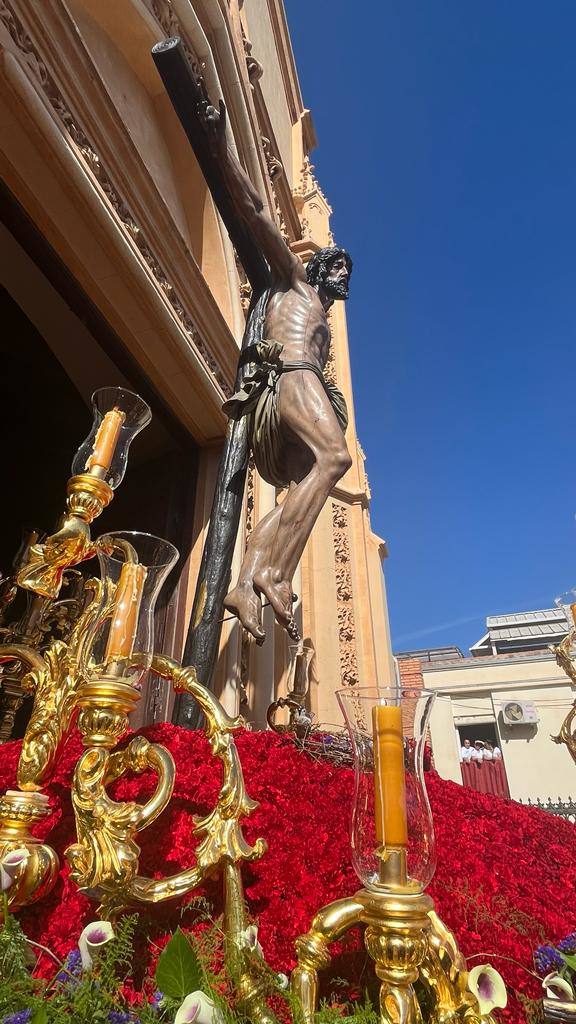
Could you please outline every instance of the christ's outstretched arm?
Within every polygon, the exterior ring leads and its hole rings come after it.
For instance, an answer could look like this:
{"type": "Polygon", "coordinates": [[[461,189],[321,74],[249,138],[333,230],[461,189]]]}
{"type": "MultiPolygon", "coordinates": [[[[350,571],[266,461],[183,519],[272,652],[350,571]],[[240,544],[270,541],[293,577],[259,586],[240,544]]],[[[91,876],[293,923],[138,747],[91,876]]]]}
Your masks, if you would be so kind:
{"type": "Polygon", "coordinates": [[[291,286],[298,281],[306,281],[305,270],[299,258],[293,254],[283,238],[277,226],[266,212],[261,197],[229,147],[226,138],[226,115],[224,103],[220,100],[220,110],[208,105],[204,110],[202,120],[211,143],[211,147],[226,181],[237,211],[249,228],[256,244],[276,277],[291,286]]]}

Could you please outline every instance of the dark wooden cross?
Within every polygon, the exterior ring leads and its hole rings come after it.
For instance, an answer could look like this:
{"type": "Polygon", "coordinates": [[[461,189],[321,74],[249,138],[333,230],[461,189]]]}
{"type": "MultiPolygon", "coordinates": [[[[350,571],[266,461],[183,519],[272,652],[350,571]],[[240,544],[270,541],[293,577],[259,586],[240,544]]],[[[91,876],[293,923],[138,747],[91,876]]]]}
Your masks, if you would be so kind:
{"type": "MultiPolygon", "coordinates": [[[[223,601],[229,586],[234,548],[240,521],[249,454],[246,416],[230,422],[222,452],[209,526],[203,552],[183,658],[183,664],[194,666],[200,682],[209,689],[218,653],[223,612],[223,601]]],[[[253,291],[253,295],[242,348],[252,342],[257,319],[263,314],[270,277],[269,268],[243,221],[238,217],[226,183],[212,152],[200,115],[209,102],[203,80],[192,70],[180,38],[175,37],[160,42],[152,50],[153,58],[168,95],[183,127],[253,291]]],[[[198,724],[196,705],[188,695],[180,695],[174,720],[178,724],[192,727],[198,724]]],[[[241,384],[239,368],[236,388],[241,384]]]]}

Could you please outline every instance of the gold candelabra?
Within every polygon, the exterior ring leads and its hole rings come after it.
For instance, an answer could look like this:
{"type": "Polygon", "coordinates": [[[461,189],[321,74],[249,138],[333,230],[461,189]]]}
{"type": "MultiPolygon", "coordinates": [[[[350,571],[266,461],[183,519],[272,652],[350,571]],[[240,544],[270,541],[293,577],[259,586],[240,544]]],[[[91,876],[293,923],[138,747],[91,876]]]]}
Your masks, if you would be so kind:
{"type": "MultiPolygon", "coordinates": [[[[0,798],[0,858],[12,850],[25,848],[28,853],[7,896],[13,910],[40,900],[54,886],[60,862],[53,848],[32,836],[31,828],[50,813],[48,798],[42,791],[52,777],[62,743],[77,721],[84,748],[73,775],[72,796],[77,839],[65,852],[73,879],[82,891],[99,900],[99,913],[112,918],[127,906],[156,903],[184,896],[217,872],[223,877],[227,944],[239,951],[248,924],[240,867],[242,861],[260,858],[267,847],[261,838],[250,846],[243,836],[240,821],[258,805],[247,795],[233,733],[240,725],[198,681],[194,670],[152,650],[152,619],[157,593],[179,553],[170,544],[148,535],[110,535],[93,542],[89,527],[110,501],[124,473],[128,446],[135,435],[150,419],[150,410],[139,397],[118,389],[104,389],[94,395],[94,421],[91,433],[77,453],[68,487],[67,510],[57,531],[43,543],[31,542],[10,586],[24,588],[45,608],[58,597],[65,571],[97,554],[100,561],[101,579],[87,579],[83,586],[82,610],[66,640],[53,640],[42,652],[29,634],[26,643],[13,642],[14,630],[5,632],[9,641],[0,645],[0,663],[19,665],[23,689],[34,696],[33,709],[23,741],[17,772],[18,791],[10,791],[0,798]],[[195,824],[195,866],[161,879],[139,875],[140,848],[136,837],[167,808],[174,788],[175,765],[168,749],[137,736],[118,750],[117,745],[129,728],[129,717],[140,699],[139,683],[149,669],[181,692],[191,693],[204,713],[206,733],[214,756],[223,764],[223,781],[215,808],[195,824]],[[113,801],[107,787],[127,772],[139,773],[151,769],[159,779],[153,796],[144,803],[113,801]]],[[[238,981],[243,1011],[260,1024],[271,1023],[260,979],[243,963],[238,981]]]]}
{"type": "MultiPolygon", "coordinates": [[[[224,889],[226,950],[240,965],[238,987],[243,1013],[258,1024],[271,1024],[275,1020],[266,1003],[266,983],[240,954],[248,922],[241,873],[242,862],[260,858],[267,848],[263,838],[250,845],[243,835],[240,821],[258,805],[248,797],[233,735],[241,721],[228,715],[214,695],[199,683],[194,669],[154,651],[152,622],[155,600],[178,554],[169,543],[145,534],[109,534],[93,542],[89,527],[111,499],[124,471],[128,444],[150,417],[143,400],[118,389],[104,389],[91,433],[75,458],[68,488],[67,510],[60,528],[43,543],[30,543],[15,580],[41,602],[54,602],[69,568],[97,554],[101,579],[89,578],[83,585],[81,610],[66,640],[54,640],[42,651],[31,642],[0,644],[0,663],[13,662],[21,666],[21,685],[33,695],[33,709],[23,742],[17,770],[18,789],[0,797],[0,858],[12,850],[24,848],[28,851],[7,894],[11,907],[20,908],[41,899],[55,884],[59,863],[54,849],[34,837],[31,828],[49,814],[48,798],[42,791],[51,780],[63,740],[77,722],[84,748],[75,767],[71,790],[77,839],[65,852],[73,880],[83,892],[98,900],[100,915],[113,917],[129,906],[155,904],[186,895],[216,873],[222,877],[224,889]],[[119,747],[140,696],[139,683],[150,670],[178,691],[190,694],[201,708],[212,753],[222,763],[222,783],[215,808],[195,824],[195,865],[167,877],[151,878],[140,874],[138,835],[167,808],[173,792],[176,766],[168,749],[139,735],[119,747]],[[155,792],[146,802],[113,800],[108,791],[109,784],[130,772],[138,774],[150,770],[158,777],[155,792]]],[[[318,972],[330,962],[329,945],[356,924],[365,926],[365,943],[381,982],[380,1013],[382,1024],[421,1024],[423,1005],[432,1024],[463,1020],[470,1024],[493,1019],[482,1015],[467,985],[466,965],[453,936],[435,915],[432,900],[423,891],[433,863],[432,827],[423,827],[415,877],[409,875],[404,760],[407,754],[421,774],[422,739],[430,707],[429,700],[418,724],[420,740],[404,744],[400,734],[389,728],[398,720],[397,707],[380,709],[374,718],[374,744],[356,743],[355,749],[375,758],[376,806],[370,809],[379,837],[369,858],[356,842],[357,870],[366,885],[352,897],[335,901],[317,913],[307,934],[297,940],[298,965],[292,975],[292,990],[301,1003],[304,1021],[311,1024],[316,1009],[318,972]]],[[[348,722],[355,714],[360,732],[367,730],[360,690],[348,692],[348,722]]],[[[415,771],[417,804],[426,811],[427,801],[415,771]]],[[[294,686],[294,694],[303,700],[303,686],[294,686]]],[[[420,712],[412,690],[413,717],[420,712]]],[[[356,807],[356,823],[366,820],[356,807]]]]}
{"type": "Polygon", "coordinates": [[[423,746],[434,695],[412,689],[402,693],[394,688],[350,688],[337,694],[351,737],[355,766],[355,800],[352,831],[353,864],[364,885],[353,897],[336,900],[316,913],[308,932],[296,939],[297,964],[291,979],[292,992],[301,1004],[305,1024],[312,1024],[317,1006],[318,972],[330,964],[330,945],[355,926],[363,925],[365,945],[380,983],[380,1019],[383,1024],[443,1024],[465,1020],[469,1024],[494,1021],[489,1011],[482,1015],[477,997],[469,987],[466,964],[454,937],[435,914],[433,900],[423,891],[434,870],[434,850],[432,822],[422,775],[423,746]]]}

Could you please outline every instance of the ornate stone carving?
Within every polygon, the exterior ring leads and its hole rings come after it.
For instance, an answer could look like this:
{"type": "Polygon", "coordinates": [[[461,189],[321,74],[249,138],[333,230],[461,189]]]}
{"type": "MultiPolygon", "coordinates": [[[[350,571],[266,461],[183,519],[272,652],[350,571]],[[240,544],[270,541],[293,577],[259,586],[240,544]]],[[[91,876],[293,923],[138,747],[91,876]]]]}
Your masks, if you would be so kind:
{"type": "MultiPolygon", "coordinates": [[[[327,361],[323,371],[326,379],[335,386],[339,386],[336,369],[334,350],[334,344],[332,344],[329,349],[327,361]]],[[[334,326],[333,308],[327,312],[327,320],[332,338],[334,338],[335,331],[334,326]]]]}
{"type": "Polygon", "coordinates": [[[264,72],[262,64],[252,55],[252,43],[246,36],[243,29],[242,31],[247,71],[249,80],[253,89],[256,82],[262,78],[264,72]]]}
{"type": "Polygon", "coordinates": [[[255,464],[253,456],[249,457],[246,487],[246,511],[245,536],[247,540],[254,526],[255,485],[255,464]]]}
{"type": "MultiPolygon", "coordinates": [[[[227,396],[231,394],[230,382],[220,368],[177,294],[135,219],[113,183],[97,151],[69,109],[37,49],[13,10],[6,0],[0,0],[0,20],[8,30],[13,41],[23,56],[85,164],[98,184],[116,215],[125,233],[138,250],[157,284],[163,292],[192,345],[202,357],[208,369],[227,396]]],[[[168,0],[154,0],[154,6],[171,6],[168,0]]]]}
{"type": "Polygon", "coordinates": [[[332,508],[332,519],[337,599],[337,616],[339,629],[340,668],[342,685],[357,685],[359,680],[356,640],[356,633],[354,613],[352,579],[350,565],[350,549],[348,531],[348,513],[345,506],[333,501],[332,508]]]}
{"type": "Polygon", "coordinates": [[[241,262],[238,257],[238,254],[234,250],[235,262],[240,284],[239,283],[240,302],[245,316],[247,316],[252,298],[252,288],[249,282],[241,262]]]}
{"type": "Polygon", "coordinates": [[[315,167],[311,162],[309,156],[305,156],[298,183],[294,191],[294,193],[303,197],[320,188],[314,174],[315,167]]]}
{"type": "Polygon", "coordinates": [[[269,176],[271,181],[284,173],[284,169],[281,160],[273,153],[271,141],[266,136],[261,136],[261,140],[267,164],[269,176]]]}
{"type": "Polygon", "coordinates": [[[152,10],[157,20],[164,31],[167,37],[180,37],[187,56],[196,74],[200,75],[203,69],[203,65],[198,58],[186,34],[183,30],[175,11],[171,0],[152,0],[152,10]]]}
{"type": "MultiPolygon", "coordinates": [[[[250,652],[253,641],[246,630],[242,630],[240,660],[239,700],[241,705],[248,705],[247,686],[249,681],[250,661],[250,652]]],[[[246,506],[245,529],[245,540],[247,541],[254,526],[255,500],[255,463],[251,455],[248,466],[246,485],[246,506]]]]}
{"type": "Polygon", "coordinates": [[[326,241],[321,244],[334,245],[333,234],[329,226],[329,220],[332,210],[314,174],[314,168],[308,156],[305,156],[299,179],[292,192],[301,223],[302,238],[310,238],[314,237],[313,224],[316,229],[324,222],[321,232],[322,237],[326,233],[326,241]]]}

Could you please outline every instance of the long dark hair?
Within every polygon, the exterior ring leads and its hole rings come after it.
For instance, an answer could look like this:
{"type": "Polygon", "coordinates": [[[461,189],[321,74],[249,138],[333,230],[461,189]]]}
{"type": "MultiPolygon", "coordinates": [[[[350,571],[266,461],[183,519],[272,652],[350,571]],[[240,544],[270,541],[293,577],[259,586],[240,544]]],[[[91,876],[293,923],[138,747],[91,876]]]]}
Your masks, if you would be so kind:
{"type": "Polygon", "coordinates": [[[331,265],[337,257],[341,255],[345,258],[350,275],[353,267],[352,260],[349,254],[345,249],[335,246],[323,248],[313,255],[308,262],[306,268],[306,272],[308,283],[314,287],[323,283],[331,265]]]}

